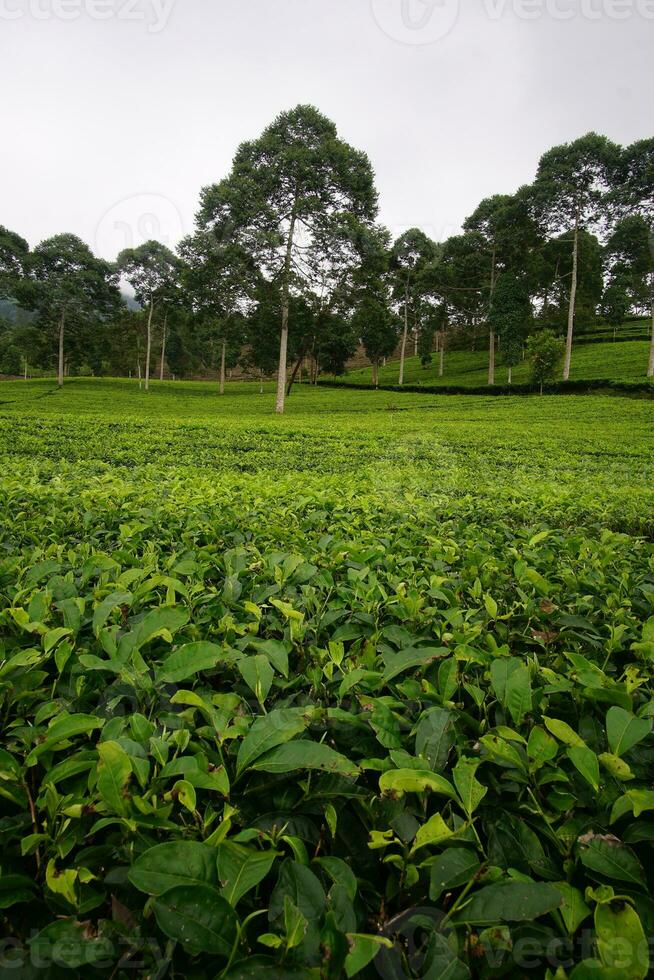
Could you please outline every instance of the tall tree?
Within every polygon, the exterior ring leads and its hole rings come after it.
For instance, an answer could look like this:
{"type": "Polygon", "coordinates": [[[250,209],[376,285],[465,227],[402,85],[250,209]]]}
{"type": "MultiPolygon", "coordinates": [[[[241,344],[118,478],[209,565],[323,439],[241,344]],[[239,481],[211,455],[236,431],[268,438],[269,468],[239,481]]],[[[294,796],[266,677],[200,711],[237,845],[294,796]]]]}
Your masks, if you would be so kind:
{"type": "Polygon", "coordinates": [[[247,254],[236,244],[218,239],[213,231],[200,228],[195,234],[184,239],[180,246],[180,253],[185,263],[182,275],[182,287],[196,318],[197,325],[211,348],[217,343],[219,348],[219,392],[224,395],[228,361],[232,362],[231,353],[245,343],[243,332],[244,317],[252,306],[258,280],[258,271],[247,254]]]}
{"type": "Polygon", "coordinates": [[[521,360],[524,340],[529,332],[532,318],[532,307],[528,289],[525,280],[516,276],[509,272],[503,272],[497,281],[494,300],[489,317],[491,330],[502,337],[502,356],[508,368],[508,383],[512,384],[512,370],[521,360]]]}
{"type": "Polygon", "coordinates": [[[498,279],[503,271],[510,271],[514,276],[519,275],[525,282],[530,263],[530,254],[539,241],[538,229],[530,213],[530,188],[522,188],[514,195],[497,194],[482,201],[475,211],[464,223],[464,232],[479,234],[485,243],[488,256],[488,277],[485,289],[488,314],[489,336],[488,385],[495,384],[496,350],[496,338],[495,319],[491,316],[498,279]]]}
{"type": "Polygon", "coordinates": [[[400,236],[395,242],[391,251],[391,270],[394,275],[394,296],[403,310],[403,327],[401,345],[399,377],[399,386],[404,384],[405,361],[411,311],[416,309],[419,303],[420,295],[418,287],[421,282],[421,271],[435,258],[437,250],[435,244],[424,232],[417,228],[411,228],[400,236]]]}
{"type": "Polygon", "coordinates": [[[372,365],[372,384],[376,389],[379,384],[379,367],[381,362],[392,354],[396,347],[397,337],[393,316],[389,306],[388,297],[381,288],[371,289],[361,295],[353,316],[353,327],[365,350],[366,354],[372,365]]]}
{"type": "MultiPolygon", "coordinates": [[[[649,138],[635,143],[625,149],[620,160],[618,193],[622,204],[628,214],[640,216],[646,223],[649,233],[649,257],[654,259],[654,138],[649,138]]],[[[654,377],[654,260],[649,271],[650,283],[651,340],[648,370],[648,377],[654,377]]]]}
{"type": "Polygon", "coordinates": [[[430,296],[445,309],[447,321],[451,326],[470,333],[472,350],[476,350],[477,330],[478,324],[486,322],[488,314],[488,260],[487,243],[480,232],[467,232],[462,235],[452,236],[443,245],[439,259],[425,268],[423,279],[428,285],[430,296]]]}
{"type": "Polygon", "coordinates": [[[28,244],[21,236],[0,225],[0,299],[7,299],[13,302],[19,302],[28,282],[28,275],[30,255],[28,244]]]}
{"type": "Polygon", "coordinates": [[[292,294],[313,283],[317,266],[329,267],[340,260],[339,249],[348,238],[341,235],[342,226],[354,219],[364,225],[373,222],[377,213],[377,199],[372,168],[368,157],[339,139],[335,125],[312,106],[302,105],[280,115],[257,140],[245,142],[238,149],[230,175],[222,182],[203,190],[199,220],[201,225],[238,244],[280,289],[281,313],[276,411],[284,412],[288,352],[290,299],[292,294]]]}
{"type": "Polygon", "coordinates": [[[39,323],[47,329],[56,327],[58,354],[58,386],[62,388],[64,381],[66,328],[73,326],[79,327],[104,320],[116,314],[120,306],[120,295],[117,288],[117,274],[110,264],[94,256],[86,244],[73,234],[62,234],[42,242],[35,248],[30,265],[34,286],[29,304],[38,314],[39,323]]]}
{"type": "Polygon", "coordinates": [[[571,231],[572,259],[566,342],[563,375],[564,380],[569,379],[571,363],[577,305],[577,292],[579,269],[579,240],[581,231],[595,227],[607,218],[608,195],[611,189],[620,155],[619,147],[606,138],[595,133],[590,133],[574,142],[551,148],[541,159],[533,189],[533,204],[536,216],[550,232],[567,233],[571,231]]]}
{"type": "Polygon", "coordinates": [[[175,288],[180,268],[180,261],[166,246],[156,241],[151,240],[135,248],[123,250],[118,257],[117,264],[121,274],[134,290],[135,296],[140,305],[148,309],[148,314],[146,330],[145,391],[149,391],[150,369],[152,342],[152,331],[155,306],[158,302],[163,306],[171,300],[171,294],[175,288]]]}
{"type": "Polygon", "coordinates": [[[630,309],[647,310],[650,317],[650,333],[651,341],[649,357],[648,376],[654,376],[654,234],[644,216],[633,212],[618,222],[607,244],[606,251],[609,264],[609,280],[603,299],[603,313],[608,322],[614,325],[614,334],[630,309]]]}

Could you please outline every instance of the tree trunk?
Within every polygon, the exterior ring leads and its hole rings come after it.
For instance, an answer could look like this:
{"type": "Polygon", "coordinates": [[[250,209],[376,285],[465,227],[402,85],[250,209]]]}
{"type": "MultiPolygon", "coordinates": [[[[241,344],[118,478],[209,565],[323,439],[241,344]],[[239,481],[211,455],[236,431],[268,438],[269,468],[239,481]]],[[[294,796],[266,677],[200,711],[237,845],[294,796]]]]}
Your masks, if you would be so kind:
{"type": "Polygon", "coordinates": [[[654,377],[654,299],[653,297],[651,307],[652,320],[651,327],[652,334],[651,341],[650,354],[648,372],[648,377],[654,377]]]}
{"type": "Polygon", "coordinates": [[[563,380],[567,381],[570,375],[576,308],[576,299],[578,279],[579,235],[579,211],[577,210],[575,220],[575,224],[573,246],[573,256],[572,275],[568,321],[565,359],[563,375],[563,380]]]}
{"type": "Polygon", "coordinates": [[[224,395],[225,391],[226,371],[226,350],[227,342],[225,337],[222,341],[221,351],[220,374],[220,395],[224,395]]]}
{"type": "Polygon", "coordinates": [[[439,365],[439,377],[443,377],[444,373],[444,366],[445,344],[445,338],[443,333],[440,338],[439,365]]]}
{"type": "Polygon", "coordinates": [[[28,362],[26,356],[24,359],[24,380],[28,380],[28,362]]]}
{"type": "Polygon", "coordinates": [[[286,394],[287,397],[290,396],[294,384],[299,372],[301,371],[301,366],[304,359],[305,354],[304,350],[303,350],[297,360],[288,383],[286,394]]]}
{"type": "Polygon", "coordinates": [[[377,389],[379,384],[379,365],[378,361],[373,361],[372,366],[372,383],[374,388],[377,389]]]}
{"type": "MultiPolygon", "coordinates": [[[[495,332],[493,326],[489,324],[489,355],[488,378],[488,385],[495,385],[495,332]]],[[[489,306],[489,322],[491,318],[496,278],[496,247],[494,243],[493,245],[491,271],[489,306]]]]}
{"type": "Polygon", "coordinates": [[[414,356],[418,357],[419,347],[419,333],[417,327],[415,331],[414,344],[414,356]]]}
{"type": "Polygon", "coordinates": [[[283,414],[285,405],[288,344],[289,305],[290,287],[290,278],[294,232],[296,220],[295,205],[294,207],[289,228],[284,268],[284,273],[282,289],[282,319],[277,386],[276,409],[277,414],[283,414]]]}
{"type": "Polygon", "coordinates": [[[60,318],[59,327],[58,356],[58,375],[57,379],[58,387],[62,389],[64,382],[64,345],[65,323],[65,314],[63,311],[60,318]]]}
{"type": "Polygon", "coordinates": [[[495,335],[494,330],[490,329],[489,350],[489,358],[488,381],[489,385],[495,385],[495,335]]]}
{"type": "Polygon", "coordinates": [[[508,367],[508,384],[512,386],[512,367],[510,364],[508,367]]]}
{"type": "Polygon", "coordinates": [[[167,313],[164,318],[163,330],[162,339],[161,362],[160,367],[160,382],[161,380],[163,383],[164,377],[165,356],[167,333],[167,313]]]}
{"type": "Polygon", "coordinates": [[[405,359],[409,325],[408,308],[409,297],[408,294],[408,286],[405,295],[405,305],[404,328],[402,340],[400,363],[399,386],[403,386],[404,382],[404,377],[405,359]]]}
{"type": "Polygon", "coordinates": [[[147,326],[146,354],[145,371],[145,390],[149,391],[150,367],[152,333],[152,324],[154,308],[154,301],[152,297],[151,298],[147,326]]]}

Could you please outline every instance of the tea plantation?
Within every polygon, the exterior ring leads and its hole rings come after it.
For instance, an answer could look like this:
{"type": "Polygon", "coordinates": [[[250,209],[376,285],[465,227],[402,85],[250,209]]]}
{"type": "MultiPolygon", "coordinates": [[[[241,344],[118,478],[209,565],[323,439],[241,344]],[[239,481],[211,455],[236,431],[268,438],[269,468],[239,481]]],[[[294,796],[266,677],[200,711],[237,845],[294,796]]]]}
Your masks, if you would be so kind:
{"type": "Polygon", "coordinates": [[[272,388],[232,384],[222,399],[212,385],[164,383],[143,394],[134,383],[78,380],[57,393],[50,382],[5,382],[0,389],[0,685],[3,738],[0,754],[0,898],[3,938],[0,977],[295,978],[645,978],[654,928],[654,542],[654,403],[649,399],[612,396],[462,397],[296,388],[284,417],[274,416],[272,388]]]}

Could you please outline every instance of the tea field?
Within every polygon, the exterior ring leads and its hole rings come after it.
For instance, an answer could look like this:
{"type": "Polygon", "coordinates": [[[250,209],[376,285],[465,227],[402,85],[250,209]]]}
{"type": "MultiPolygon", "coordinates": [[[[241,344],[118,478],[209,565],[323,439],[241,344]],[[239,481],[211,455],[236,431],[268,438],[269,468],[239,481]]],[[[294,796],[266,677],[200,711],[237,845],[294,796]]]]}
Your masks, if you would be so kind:
{"type": "Polygon", "coordinates": [[[76,380],[57,393],[50,382],[4,382],[0,387],[0,913],[2,920],[1,978],[404,978],[537,977],[611,980],[648,977],[654,922],[654,401],[616,396],[469,397],[297,388],[283,417],[274,416],[272,388],[232,384],[222,399],[210,384],[155,384],[148,396],[129,382],[76,380]]]}

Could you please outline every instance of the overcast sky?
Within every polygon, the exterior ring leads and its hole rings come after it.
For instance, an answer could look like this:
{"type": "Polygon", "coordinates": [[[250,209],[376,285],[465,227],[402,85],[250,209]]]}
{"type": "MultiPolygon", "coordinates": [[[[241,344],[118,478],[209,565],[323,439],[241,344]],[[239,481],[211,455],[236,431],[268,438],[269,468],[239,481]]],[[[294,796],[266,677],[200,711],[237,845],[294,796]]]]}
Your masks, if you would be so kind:
{"type": "Polygon", "coordinates": [[[369,153],[377,175],[382,219],[396,234],[415,224],[440,241],[454,232],[485,195],[513,190],[532,179],[542,151],[594,129],[624,144],[654,134],[652,56],[654,37],[654,0],[173,0],[0,0],[0,223],[20,232],[32,245],[54,233],[75,232],[106,258],[113,259],[120,249],[154,236],[171,245],[192,229],[200,188],[225,176],[239,141],[257,136],[279,111],[307,101],[334,119],[343,138],[369,153]]]}

